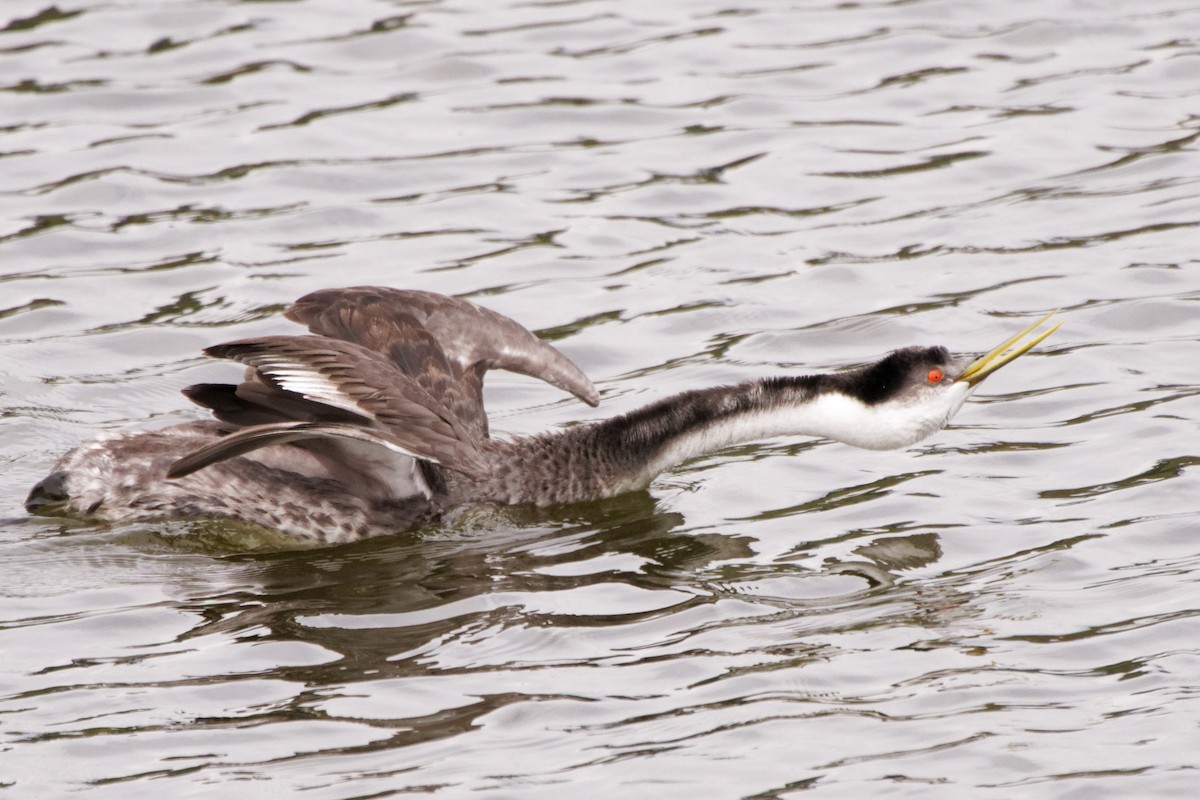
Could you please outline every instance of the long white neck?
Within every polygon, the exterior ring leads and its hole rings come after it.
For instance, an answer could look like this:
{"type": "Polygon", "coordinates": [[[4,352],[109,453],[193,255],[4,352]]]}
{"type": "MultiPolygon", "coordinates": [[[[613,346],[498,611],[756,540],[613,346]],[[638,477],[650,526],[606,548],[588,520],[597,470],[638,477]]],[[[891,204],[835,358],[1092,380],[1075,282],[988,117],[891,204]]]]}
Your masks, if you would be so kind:
{"type": "Polygon", "coordinates": [[[822,375],[793,378],[771,379],[682,393],[604,422],[497,446],[495,500],[544,504],[590,500],[645,487],[661,472],[684,461],[732,445],[774,437],[803,435],[829,438],[867,449],[893,449],[910,445],[943,428],[971,391],[965,384],[950,386],[935,396],[908,403],[894,401],[872,405],[827,387],[822,375]]]}
{"type": "MultiPolygon", "coordinates": [[[[838,392],[804,392],[802,387],[755,382],[701,393],[704,403],[712,412],[690,424],[662,432],[659,447],[647,448],[643,472],[647,482],[666,469],[693,458],[733,445],[782,436],[807,436],[827,438],[865,449],[886,450],[908,446],[927,437],[944,426],[965,400],[967,388],[955,393],[957,402],[933,405],[926,403],[869,405],[858,399],[838,392]]],[[[668,422],[676,415],[666,408],[668,422]]],[[[680,398],[665,401],[669,406],[680,398]]]]}

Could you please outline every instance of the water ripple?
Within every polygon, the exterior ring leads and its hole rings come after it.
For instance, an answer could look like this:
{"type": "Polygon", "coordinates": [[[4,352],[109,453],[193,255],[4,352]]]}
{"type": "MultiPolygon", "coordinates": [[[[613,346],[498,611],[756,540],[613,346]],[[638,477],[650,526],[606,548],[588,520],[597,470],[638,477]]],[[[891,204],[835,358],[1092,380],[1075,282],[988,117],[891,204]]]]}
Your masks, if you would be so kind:
{"type": "Polygon", "coordinates": [[[1197,201],[1194,7],[1172,0],[1131,7],[1050,1],[1036,6],[939,0],[802,5],[551,3],[312,1],[286,4],[82,3],[0,11],[0,164],[0,374],[4,483],[0,775],[21,796],[156,797],[162,795],[365,797],[420,792],[457,796],[777,798],[807,792],[989,797],[1086,795],[1189,796],[1194,793],[1197,639],[1195,300],[1197,201]],[[676,391],[779,372],[808,372],[870,362],[897,345],[943,343],[958,353],[985,350],[1032,314],[1061,306],[1064,329],[977,394],[945,432],[911,451],[875,454],[804,438],[748,443],[682,465],[642,494],[562,509],[470,509],[443,526],[328,551],[295,551],[273,536],[198,521],[110,527],[26,517],[20,501],[62,450],[104,429],[194,419],[178,388],[231,373],[197,355],[215,341],[284,331],[283,304],[322,286],[375,282],[467,296],[523,321],[577,360],[602,388],[604,409],[585,409],[517,376],[488,377],[494,429],[524,434],[626,411],[676,391]]]}

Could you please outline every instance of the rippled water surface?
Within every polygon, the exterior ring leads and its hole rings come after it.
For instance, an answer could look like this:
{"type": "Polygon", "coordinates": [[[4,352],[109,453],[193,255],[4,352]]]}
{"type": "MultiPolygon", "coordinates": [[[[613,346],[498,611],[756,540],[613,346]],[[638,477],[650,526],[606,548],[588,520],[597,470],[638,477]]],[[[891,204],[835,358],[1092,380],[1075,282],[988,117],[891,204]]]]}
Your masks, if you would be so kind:
{"type": "Polygon", "coordinates": [[[5,0],[0,16],[0,795],[24,798],[486,797],[490,798],[1191,797],[1200,783],[1200,366],[1200,157],[1200,5],[1186,1],[628,2],[81,0],[5,0]],[[22,497],[62,451],[104,430],[198,418],[178,389],[232,373],[197,356],[207,343],[286,329],[283,304],[316,287],[376,283],[461,294],[517,318],[553,341],[594,377],[605,399],[593,410],[531,380],[494,373],[487,393],[495,431],[524,433],[623,411],[679,390],[766,374],[843,368],[909,343],[982,351],[1045,310],[1062,307],[1063,330],[981,390],[946,431],[907,451],[876,453],[802,438],[760,442],[716,453],[663,475],[649,493],[547,512],[477,509],[450,525],[327,550],[294,550],[217,526],[170,523],[105,528],[25,516],[22,497]]]}

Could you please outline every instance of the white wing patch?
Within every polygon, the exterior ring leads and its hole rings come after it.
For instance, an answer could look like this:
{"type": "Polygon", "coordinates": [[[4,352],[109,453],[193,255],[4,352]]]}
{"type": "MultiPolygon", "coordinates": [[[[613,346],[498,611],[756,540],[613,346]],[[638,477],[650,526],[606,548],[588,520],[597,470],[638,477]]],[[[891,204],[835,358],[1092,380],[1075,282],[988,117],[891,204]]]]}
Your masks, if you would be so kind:
{"type": "Polygon", "coordinates": [[[269,358],[258,361],[254,365],[259,371],[273,379],[282,389],[301,395],[306,399],[372,418],[374,417],[350,396],[346,394],[338,384],[304,361],[290,359],[281,354],[271,354],[269,358]]]}

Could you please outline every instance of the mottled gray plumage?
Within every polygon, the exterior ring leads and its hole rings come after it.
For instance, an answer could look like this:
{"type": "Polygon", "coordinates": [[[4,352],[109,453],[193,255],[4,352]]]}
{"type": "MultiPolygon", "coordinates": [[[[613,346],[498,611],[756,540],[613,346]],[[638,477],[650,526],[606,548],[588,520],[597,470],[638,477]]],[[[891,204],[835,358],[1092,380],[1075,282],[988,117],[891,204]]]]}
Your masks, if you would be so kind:
{"type": "MultiPolygon", "coordinates": [[[[205,354],[238,362],[248,367],[241,384],[197,384],[183,390],[188,399],[210,410],[220,423],[196,423],[152,431],[103,436],[66,454],[30,495],[26,506],[40,514],[58,510],[111,520],[151,517],[225,517],[279,529],[316,542],[337,542],[405,529],[473,497],[472,484],[487,486],[496,474],[504,486],[498,443],[490,440],[481,387],[488,369],[502,369],[541,378],[595,406],[600,398],[593,384],[567,357],[511,319],[463,300],[427,292],[376,287],[317,290],[295,302],[284,315],[307,326],[312,335],[256,337],[209,347],[205,354]]],[[[489,498],[512,493],[496,489],[482,492],[489,498]]]]}
{"type": "Polygon", "coordinates": [[[464,300],[430,293],[375,287],[320,290],[298,300],[284,315],[309,327],[307,335],[255,337],[209,347],[206,353],[247,367],[241,384],[199,384],[183,390],[187,397],[211,411],[217,420],[101,437],[68,452],[31,492],[26,506],[37,514],[58,511],[116,521],[149,518],[226,518],[277,529],[314,543],[342,542],[406,529],[465,505],[487,503],[546,505],[597,499],[645,487],[662,471],[686,459],[730,444],[772,436],[802,434],[834,438],[862,448],[904,447],[943,427],[981,378],[1017,355],[994,357],[1016,338],[969,366],[940,347],[899,349],[875,364],[834,374],[776,378],[687,392],[601,422],[528,437],[492,440],[482,402],[482,382],[488,369],[504,369],[540,378],[595,406],[600,397],[591,382],[568,358],[514,321],[464,300]]]}

